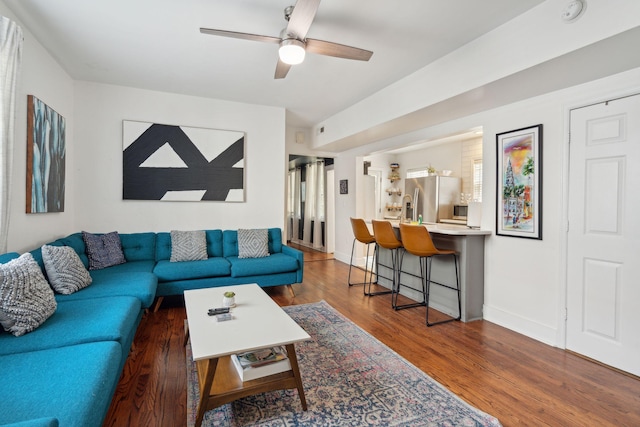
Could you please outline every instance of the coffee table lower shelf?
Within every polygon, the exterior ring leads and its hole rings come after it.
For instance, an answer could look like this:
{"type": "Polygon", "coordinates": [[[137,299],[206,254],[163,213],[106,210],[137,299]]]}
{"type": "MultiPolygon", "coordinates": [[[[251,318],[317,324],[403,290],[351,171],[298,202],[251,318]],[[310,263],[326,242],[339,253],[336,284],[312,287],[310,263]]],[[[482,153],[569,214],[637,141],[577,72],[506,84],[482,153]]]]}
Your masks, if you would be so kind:
{"type": "Polygon", "coordinates": [[[280,373],[243,382],[240,378],[229,356],[196,361],[200,395],[195,426],[200,427],[206,412],[217,407],[244,397],[275,390],[297,388],[303,410],[307,411],[307,406],[297,360],[294,344],[286,344],[286,348],[291,366],[291,370],[280,373]]]}

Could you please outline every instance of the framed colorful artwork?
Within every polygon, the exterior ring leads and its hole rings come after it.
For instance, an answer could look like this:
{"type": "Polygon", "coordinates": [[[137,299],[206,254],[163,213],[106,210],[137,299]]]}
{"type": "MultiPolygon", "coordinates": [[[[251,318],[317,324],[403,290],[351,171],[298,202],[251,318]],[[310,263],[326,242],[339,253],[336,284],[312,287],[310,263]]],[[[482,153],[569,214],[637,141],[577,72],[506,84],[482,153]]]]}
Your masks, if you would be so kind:
{"type": "Polygon", "coordinates": [[[65,118],[35,96],[28,94],[27,105],[27,158],[26,181],[26,213],[41,213],[64,212],[65,188],[66,143],[65,139],[66,129],[65,118]]]}
{"type": "Polygon", "coordinates": [[[537,239],[542,240],[542,124],[497,134],[496,138],[497,146],[497,186],[496,235],[537,239]]]}

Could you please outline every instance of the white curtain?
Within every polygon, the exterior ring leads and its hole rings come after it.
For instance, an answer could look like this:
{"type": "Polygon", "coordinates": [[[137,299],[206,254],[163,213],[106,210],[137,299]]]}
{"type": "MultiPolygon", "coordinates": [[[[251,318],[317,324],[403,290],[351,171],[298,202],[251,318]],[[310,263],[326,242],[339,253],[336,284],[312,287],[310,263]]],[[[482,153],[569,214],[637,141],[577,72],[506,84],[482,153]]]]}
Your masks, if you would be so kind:
{"type": "Polygon", "coordinates": [[[289,170],[287,176],[287,186],[288,190],[287,197],[287,225],[286,223],[287,231],[287,241],[291,241],[293,237],[293,229],[294,207],[294,203],[295,197],[294,193],[295,181],[295,170],[289,170]]]}
{"type": "Polygon", "coordinates": [[[311,223],[315,220],[316,212],[316,192],[317,170],[317,163],[310,163],[306,165],[306,189],[305,200],[304,223],[304,233],[303,240],[307,245],[311,245],[312,228],[311,223]]]}
{"type": "Polygon", "coordinates": [[[313,248],[322,248],[324,245],[322,239],[322,224],[325,220],[326,213],[325,204],[325,170],[324,161],[318,161],[316,165],[315,205],[314,206],[315,210],[314,215],[315,219],[314,226],[314,237],[313,248]]]}
{"type": "Polygon", "coordinates": [[[0,16],[0,253],[6,253],[10,214],[9,210],[14,138],[14,132],[17,84],[22,57],[22,47],[23,37],[22,30],[16,23],[5,17],[0,16]]]}
{"type": "Polygon", "coordinates": [[[325,172],[324,161],[317,161],[306,165],[306,187],[304,221],[304,243],[316,249],[320,249],[324,246],[322,239],[322,224],[325,220],[326,211],[325,206],[325,172]]]}
{"type": "Polygon", "coordinates": [[[302,240],[298,233],[299,228],[299,224],[301,220],[301,169],[297,167],[294,173],[293,202],[293,226],[292,241],[297,242],[302,240]]]}

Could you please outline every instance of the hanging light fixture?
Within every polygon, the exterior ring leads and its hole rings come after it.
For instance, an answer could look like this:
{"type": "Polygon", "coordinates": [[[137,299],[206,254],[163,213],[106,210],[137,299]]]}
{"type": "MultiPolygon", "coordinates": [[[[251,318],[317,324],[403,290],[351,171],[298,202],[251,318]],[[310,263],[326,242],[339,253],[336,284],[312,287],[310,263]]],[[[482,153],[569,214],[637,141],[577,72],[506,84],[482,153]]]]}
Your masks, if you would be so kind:
{"type": "Polygon", "coordinates": [[[280,60],[285,63],[291,65],[296,65],[302,63],[305,57],[305,45],[302,41],[292,38],[283,39],[280,44],[279,51],[278,51],[280,60]]]}

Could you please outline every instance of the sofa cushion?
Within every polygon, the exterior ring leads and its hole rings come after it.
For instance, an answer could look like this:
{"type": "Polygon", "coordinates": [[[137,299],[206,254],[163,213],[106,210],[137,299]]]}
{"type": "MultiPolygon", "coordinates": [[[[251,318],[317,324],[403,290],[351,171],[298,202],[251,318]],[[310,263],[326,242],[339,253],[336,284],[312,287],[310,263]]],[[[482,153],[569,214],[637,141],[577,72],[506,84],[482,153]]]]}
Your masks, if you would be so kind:
{"type": "MultiPolygon", "coordinates": [[[[236,257],[239,255],[238,250],[238,234],[237,230],[224,230],[223,235],[223,253],[225,257],[236,257]]],[[[270,254],[278,253],[282,252],[282,239],[281,230],[278,228],[268,228],[268,250],[270,254]]]]}
{"type": "Polygon", "coordinates": [[[127,262],[138,261],[155,261],[156,241],[156,234],[152,232],[147,232],[145,233],[131,233],[119,234],[121,242],[123,254],[127,262]]]}
{"type": "Polygon", "coordinates": [[[41,249],[44,264],[49,282],[55,291],[62,294],[69,294],[77,291],[91,284],[92,279],[79,257],[72,248],[65,246],[57,246],[43,245],[41,249]]]}
{"type": "Polygon", "coordinates": [[[91,286],[69,295],[56,295],[55,297],[58,302],[76,300],[83,300],[91,298],[100,298],[114,296],[131,296],[139,299],[143,308],[149,308],[154,300],[157,287],[157,278],[154,274],[146,272],[135,272],[117,273],[94,275],[92,270],[93,282],[91,286]]]}
{"type": "Polygon", "coordinates": [[[89,270],[96,270],[124,263],[126,262],[122,248],[120,237],[116,231],[104,234],[94,234],[83,231],[82,234],[86,248],[86,252],[89,259],[89,270]]]}
{"type": "Polygon", "coordinates": [[[5,253],[1,255],[0,256],[0,264],[3,264],[8,262],[19,257],[20,255],[19,253],[15,252],[8,252],[10,253],[5,253]]]}
{"type": "Polygon", "coordinates": [[[263,275],[295,271],[298,269],[298,263],[296,259],[290,256],[281,253],[272,254],[267,258],[247,258],[229,257],[227,258],[231,265],[231,277],[242,277],[258,275],[263,275]]]}
{"type": "Polygon", "coordinates": [[[2,387],[0,387],[0,424],[11,423],[47,417],[54,417],[58,419],[61,426],[101,426],[110,404],[115,387],[119,378],[122,353],[120,346],[117,342],[109,341],[83,344],[31,352],[0,356],[0,366],[4,367],[2,374],[2,387]]]}
{"type": "MultiPolygon", "coordinates": [[[[222,230],[216,229],[214,230],[205,230],[207,245],[207,251],[208,257],[223,257],[223,237],[222,230]]],[[[171,256],[171,236],[169,232],[158,232],[156,235],[156,261],[165,260],[169,260],[171,256]]]]}
{"type": "Polygon", "coordinates": [[[231,265],[225,258],[219,257],[196,261],[188,261],[177,263],[166,260],[158,261],[153,271],[158,278],[159,282],[178,280],[196,279],[200,278],[228,276],[231,274],[231,265]]]}
{"type": "MultiPolygon", "coordinates": [[[[83,238],[82,237],[82,233],[75,233],[45,244],[52,246],[64,246],[71,247],[79,257],[86,269],[89,267],[89,263],[83,238]]],[[[41,246],[30,252],[41,268],[46,278],[46,272],[42,256],[41,246]]]]}
{"type": "Polygon", "coordinates": [[[99,279],[104,276],[108,276],[112,274],[120,273],[139,272],[144,272],[151,273],[156,263],[151,260],[146,261],[127,261],[126,263],[113,266],[98,270],[91,270],[90,274],[94,280],[99,279]]]}
{"type": "Polygon", "coordinates": [[[59,302],[56,311],[47,321],[34,331],[17,339],[8,334],[0,334],[0,354],[22,353],[98,341],[116,341],[120,343],[124,350],[126,357],[130,339],[136,328],[141,309],[141,303],[136,297],[119,297],[97,298],[84,300],[59,302]]]}
{"type": "Polygon", "coordinates": [[[55,312],[57,304],[52,290],[44,277],[40,268],[30,253],[25,253],[20,257],[0,266],[0,323],[5,330],[16,336],[20,336],[37,328],[55,312]]]}
{"type": "Polygon", "coordinates": [[[79,256],[86,268],[90,267],[89,266],[89,261],[84,240],[81,232],[78,232],[56,240],[55,242],[51,243],[53,245],[68,246],[73,248],[79,256]]]}
{"type": "Polygon", "coordinates": [[[40,418],[27,420],[9,424],[3,424],[2,427],[59,427],[59,423],[57,418],[51,417],[43,417],[45,418],[40,418]]]}
{"type": "Polygon", "coordinates": [[[204,260],[208,258],[206,245],[206,235],[204,230],[190,231],[185,231],[173,230],[170,232],[171,238],[171,253],[170,262],[178,262],[204,260]]]}
{"type": "Polygon", "coordinates": [[[239,229],[237,233],[238,245],[238,258],[260,258],[269,256],[268,245],[268,229],[239,229]]]}

